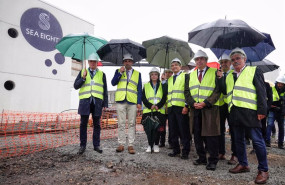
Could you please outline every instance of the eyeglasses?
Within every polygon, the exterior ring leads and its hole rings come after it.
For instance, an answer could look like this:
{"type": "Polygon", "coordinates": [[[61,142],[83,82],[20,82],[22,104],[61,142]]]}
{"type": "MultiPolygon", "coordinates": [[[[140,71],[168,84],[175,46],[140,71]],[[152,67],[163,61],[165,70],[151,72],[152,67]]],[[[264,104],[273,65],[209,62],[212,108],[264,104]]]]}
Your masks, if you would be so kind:
{"type": "Polygon", "coordinates": [[[232,58],[231,61],[233,62],[237,60],[237,61],[241,59],[243,57],[235,57],[237,58],[232,58]]]}

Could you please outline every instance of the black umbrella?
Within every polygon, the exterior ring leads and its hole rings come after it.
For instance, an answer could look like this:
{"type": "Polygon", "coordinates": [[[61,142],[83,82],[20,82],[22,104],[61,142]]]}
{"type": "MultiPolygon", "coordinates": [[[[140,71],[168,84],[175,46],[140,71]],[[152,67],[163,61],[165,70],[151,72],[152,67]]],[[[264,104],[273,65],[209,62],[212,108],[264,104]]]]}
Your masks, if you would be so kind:
{"type": "Polygon", "coordinates": [[[254,28],[249,26],[248,24],[241,20],[232,20],[220,19],[213,22],[203,24],[197,27],[188,33],[188,42],[201,46],[205,48],[216,48],[229,49],[233,49],[237,47],[243,47],[254,46],[266,38],[263,34],[254,28]]]}
{"type": "Polygon", "coordinates": [[[111,62],[117,65],[121,65],[124,54],[130,53],[133,57],[135,63],[136,62],[140,61],[144,58],[146,58],[146,49],[140,44],[129,39],[113,39],[100,48],[97,52],[101,59],[102,60],[107,62],[111,62]]]}
{"type": "Polygon", "coordinates": [[[270,72],[275,70],[279,68],[279,66],[272,62],[266,59],[261,60],[263,61],[253,62],[250,64],[253,66],[258,66],[258,68],[262,70],[263,73],[270,72]]]}
{"type": "Polygon", "coordinates": [[[154,134],[156,134],[156,130],[157,130],[160,123],[159,119],[155,116],[147,116],[142,122],[142,124],[144,128],[144,130],[147,136],[149,142],[152,148],[152,146],[153,146],[156,135],[154,134]]]}

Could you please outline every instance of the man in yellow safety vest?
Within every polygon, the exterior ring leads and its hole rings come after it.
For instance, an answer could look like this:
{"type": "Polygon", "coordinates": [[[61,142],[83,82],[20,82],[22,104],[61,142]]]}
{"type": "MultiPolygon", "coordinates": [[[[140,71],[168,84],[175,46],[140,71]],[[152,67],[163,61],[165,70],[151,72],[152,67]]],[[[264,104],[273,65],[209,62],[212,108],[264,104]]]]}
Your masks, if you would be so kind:
{"type": "Polygon", "coordinates": [[[83,69],[78,75],[74,83],[74,87],[76,90],[79,89],[79,98],[80,100],[79,105],[78,112],[81,116],[80,127],[80,148],[78,154],[83,154],[86,148],[87,140],[87,126],[89,118],[90,113],[92,114],[93,124],[93,144],[94,150],[98,152],[98,153],[102,153],[102,149],[100,149],[100,133],[101,129],[100,124],[100,119],[102,112],[102,107],[108,107],[108,99],[106,78],[105,74],[97,68],[98,60],[99,62],[99,58],[96,53],[92,53],[88,58],[89,69],[83,69]]]}
{"type": "Polygon", "coordinates": [[[113,86],[117,86],[117,90],[115,94],[116,107],[117,111],[118,125],[118,139],[119,145],[116,150],[116,152],[122,152],[126,143],[126,115],[128,115],[128,152],[131,154],[135,154],[134,144],[135,136],[136,117],[137,109],[141,110],[142,83],[141,80],[141,73],[133,69],[132,66],[134,62],[131,54],[128,53],[123,56],[123,66],[115,71],[115,74],[111,82],[113,86]]]}

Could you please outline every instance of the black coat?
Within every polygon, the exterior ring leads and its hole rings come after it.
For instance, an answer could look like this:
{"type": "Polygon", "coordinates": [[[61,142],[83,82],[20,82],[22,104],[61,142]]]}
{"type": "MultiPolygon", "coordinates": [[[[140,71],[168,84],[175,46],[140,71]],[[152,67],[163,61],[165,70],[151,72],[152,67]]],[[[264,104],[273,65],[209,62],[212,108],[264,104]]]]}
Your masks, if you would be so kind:
{"type": "Polygon", "coordinates": [[[264,77],[262,72],[257,66],[257,68],[254,75],[253,82],[252,82],[256,89],[257,99],[257,110],[255,110],[239,107],[233,105],[230,112],[229,121],[230,124],[236,126],[257,127],[261,127],[261,122],[257,119],[257,115],[259,114],[263,115],[267,115],[267,95],[264,81],[264,77]]]}
{"type": "MultiPolygon", "coordinates": [[[[103,96],[103,100],[99,99],[100,98],[95,98],[95,105],[93,111],[94,112],[90,112],[90,107],[91,97],[86,99],[81,99],[79,102],[78,114],[83,115],[88,115],[91,113],[95,115],[96,116],[101,116],[103,107],[108,107],[108,95],[106,79],[105,73],[103,73],[103,90],[104,88],[103,96]]],[[[81,76],[81,72],[80,71],[74,83],[74,87],[76,90],[81,88],[81,87],[84,83],[85,82],[81,76]]]]}
{"type": "MultiPolygon", "coordinates": [[[[284,96],[280,96],[280,94],[285,92],[285,87],[284,87],[281,89],[280,90],[277,86],[277,82],[275,85],[275,87],[278,93],[280,99],[278,100],[280,101],[276,101],[272,102],[272,105],[277,107],[272,108],[274,107],[271,107],[271,105],[269,110],[279,114],[282,115],[284,115],[285,113],[285,98],[284,96]]],[[[271,88],[271,94],[273,94],[272,91],[271,87],[270,90],[271,88]]]]}

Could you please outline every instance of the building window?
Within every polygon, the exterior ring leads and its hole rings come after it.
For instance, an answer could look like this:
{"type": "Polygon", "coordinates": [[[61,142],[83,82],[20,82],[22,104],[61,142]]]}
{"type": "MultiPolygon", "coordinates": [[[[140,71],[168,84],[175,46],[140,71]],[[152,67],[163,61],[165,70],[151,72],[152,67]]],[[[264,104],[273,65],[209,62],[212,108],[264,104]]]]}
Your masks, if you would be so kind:
{"type": "Polygon", "coordinates": [[[16,38],[18,35],[18,31],[17,30],[13,28],[9,28],[8,31],[8,35],[13,38],[16,38]]]}
{"type": "Polygon", "coordinates": [[[9,80],[5,82],[4,85],[5,89],[11,91],[9,90],[13,90],[15,87],[15,83],[12,81],[9,80]]]}

